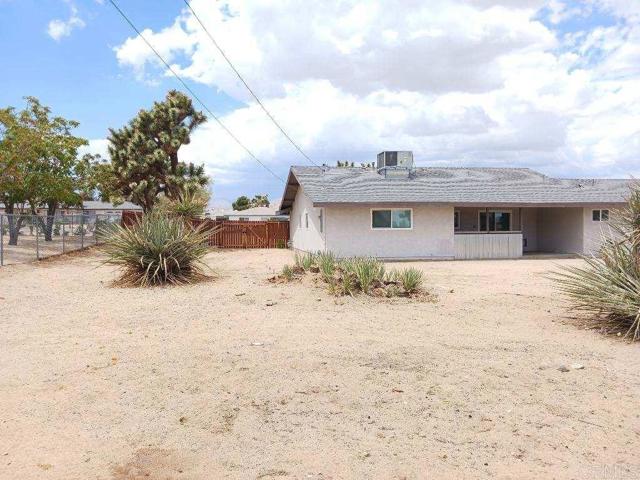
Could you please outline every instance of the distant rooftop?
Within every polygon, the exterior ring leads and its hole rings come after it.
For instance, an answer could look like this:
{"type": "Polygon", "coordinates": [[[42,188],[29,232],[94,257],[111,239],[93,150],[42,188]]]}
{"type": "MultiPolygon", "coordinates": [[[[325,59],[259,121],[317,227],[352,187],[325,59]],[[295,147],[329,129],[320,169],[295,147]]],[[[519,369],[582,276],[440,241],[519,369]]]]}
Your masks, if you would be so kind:
{"type": "Polygon", "coordinates": [[[291,207],[299,184],[314,204],[355,204],[378,203],[398,204],[421,203],[471,205],[509,204],[514,205],[574,205],[622,203],[628,194],[630,185],[635,181],[628,179],[563,179],[553,178],[527,168],[414,168],[409,175],[402,177],[386,178],[373,168],[353,168],[292,166],[290,171],[281,206],[281,211],[286,211],[291,207]]]}

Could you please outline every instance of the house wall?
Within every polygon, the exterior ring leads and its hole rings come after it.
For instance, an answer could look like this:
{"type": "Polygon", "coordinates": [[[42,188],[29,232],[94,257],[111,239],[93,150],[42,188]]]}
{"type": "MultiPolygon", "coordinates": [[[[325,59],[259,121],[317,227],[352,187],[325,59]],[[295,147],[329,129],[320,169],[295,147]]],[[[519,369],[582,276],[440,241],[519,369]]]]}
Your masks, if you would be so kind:
{"type": "Polygon", "coordinates": [[[360,206],[336,206],[326,207],[326,248],[342,257],[357,256],[372,256],[382,258],[416,259],[421,258],[453,258],[455,254],[454,243],[453,206],[433,206],[425,205],[413,207],[412,230],[375,230],[371,228],[371,204],[360,206]]]}
{"type": "MultiPolygon", "coordinates": [[[[596,207],[592,208],[583,208],[583,219],[584,249],[583,253],[588,254],[596,254],[600,248],[604,238],[614,237],[615,235],[610,227],[608,222],[599,222],[593,221],[592,212],[596,207]]],[[[610,218],[617,206],[608,205],[597,207],[597,209],[609,209],[610,218]]]]}
{"type": "Polygon", "coordinates": [[[583,208],[542,208],[538,209],[537,236],[537,251],[553,253],[582,253],[584,241],[583,229],[584,217],[583,208]]]}
{"type": "Polygon", "coordinates": [[[294,249],[309,252],[325,251],[326,247],[325,239],[326,237],[326,227],[323,232],[320,232],[320,208],[315,208],[310,200],[304,192],[303,188],[300,186],[297,191],[290,215],[290,237],[294,249]],[[305,215],[308,215],[309,224],[307,229],[305,221],[305,215]]]}

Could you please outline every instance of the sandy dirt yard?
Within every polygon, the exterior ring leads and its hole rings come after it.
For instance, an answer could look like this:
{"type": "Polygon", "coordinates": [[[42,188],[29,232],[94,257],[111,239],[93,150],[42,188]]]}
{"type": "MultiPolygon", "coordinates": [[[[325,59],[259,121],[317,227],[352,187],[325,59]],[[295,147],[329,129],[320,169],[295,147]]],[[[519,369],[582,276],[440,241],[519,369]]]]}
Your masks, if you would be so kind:
{"type": "Polygon", "coordinates": [[[640,346],[602,335],[564,317],[565,311],[543,274],[556,264],[576,263],[580,260],[538,260],[417,263],[427,274],[428,286],[440,297],[436,303],[361,297],[336,299],[309,283],[271,284],[265,280],[293,258],[284,250],[211,252],[206,261],[217,270],[217,280],[185,288],[128,289],[109,287],[116,272],[110,267],[98,267],[100,255],[89,253],[0,269],[0,479],[44,479],[163,480],[236,479],[404,479],[451,478],[640,479],[640,346]],[[585,368],[559,372],[558,367],[575,363],[585,368]]]}

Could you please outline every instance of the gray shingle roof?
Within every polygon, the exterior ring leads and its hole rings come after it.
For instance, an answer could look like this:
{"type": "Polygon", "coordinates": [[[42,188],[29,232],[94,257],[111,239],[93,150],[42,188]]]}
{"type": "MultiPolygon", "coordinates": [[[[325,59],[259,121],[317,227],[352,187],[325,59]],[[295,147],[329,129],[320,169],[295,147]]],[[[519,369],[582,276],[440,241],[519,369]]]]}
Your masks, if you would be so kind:
{"type": "Polygon", "coordinates": [[[386,178],[373,169],[293,166],[290,171],[289,178],[281,206],[284,211],[292,205],[297,185],[301,185],[314,204],[403,203],[433,203],[467,205],[477,204],[550,205],[576,205],[622,203],[628,194],[632,180],[618,179],[562,179],[552,178],[527,168],[415,168],[409,178],[386,178]]]}

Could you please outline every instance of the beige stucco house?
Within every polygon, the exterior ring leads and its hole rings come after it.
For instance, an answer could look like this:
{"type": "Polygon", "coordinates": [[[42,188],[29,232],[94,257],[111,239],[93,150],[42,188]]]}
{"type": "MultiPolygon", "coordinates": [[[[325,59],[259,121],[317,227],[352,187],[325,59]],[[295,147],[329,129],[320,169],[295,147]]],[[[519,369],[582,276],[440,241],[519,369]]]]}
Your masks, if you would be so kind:
{"type": "Polygon", "coordinates": [[[384,152],[379,155],[376,168],[291,167],[279,212],[290,215],[290,236],[293,249],[310,252],[326,250],[343,257],[360,255],[391,259],[437,259],[516,258],[528,253],[589,253],[597,251],[603,235],[609,233],[608,221],[612,210],[623,205],[631,184],[631,180],[595,179],[556,179],[526,168],[414,168],[411,152],[384,152]]]}

